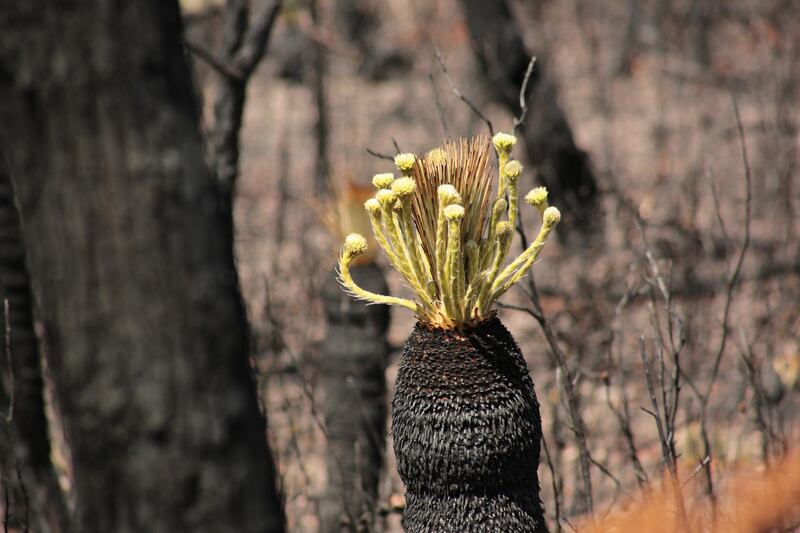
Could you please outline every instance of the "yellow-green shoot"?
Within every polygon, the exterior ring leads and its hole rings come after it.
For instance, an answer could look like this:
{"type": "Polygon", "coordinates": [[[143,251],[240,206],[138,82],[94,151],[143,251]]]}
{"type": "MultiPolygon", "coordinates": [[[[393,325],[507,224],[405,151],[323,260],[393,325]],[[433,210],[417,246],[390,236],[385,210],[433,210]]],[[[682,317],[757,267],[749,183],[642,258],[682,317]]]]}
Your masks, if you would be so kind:
{"type": "Polygon", "coordinates": [[[540,215],[541,225],[537,236],[524,252],[506,264],[506,259],[517,223],[519,179],[523,169],[520,163],[509,158],[516,140],[512,135],[499,133],[490,140],[484,136],[446,144],[421,157],[411,154],[400,154],[394,159],[401,177],[388,173],[378,174],[372,180],[378,192],[364,204],[370,219],[375,238],[391,264],[404,278],[414,294],[414,299],[391,297],[368,292],[357,286],[349,275],[351,262],[366,251],[367,243],[363,235],[353,234],[347,236],[339,262],[341,283],[354,297],[374,303],[405,306],[415,312],[419,320],[431,326],[446,329],[473,327],[493,316],[495,301],[525,275],[537,259],[548,237],[560,220],[559,210],[548,205],[546,188],[540,187],[531,190],[524,198],[540,215]],[[499,183],[493,201],[490,160],[493,145],[499,164],[499,183]]]}

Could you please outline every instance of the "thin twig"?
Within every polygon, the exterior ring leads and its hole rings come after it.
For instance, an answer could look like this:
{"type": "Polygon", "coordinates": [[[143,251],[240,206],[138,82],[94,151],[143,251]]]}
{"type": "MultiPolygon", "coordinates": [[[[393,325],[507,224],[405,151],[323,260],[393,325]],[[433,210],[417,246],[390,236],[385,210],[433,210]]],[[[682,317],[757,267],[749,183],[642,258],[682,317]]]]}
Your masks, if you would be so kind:
{"type": "Polygon", "coordinates": [[[729,279],[723,313],[722,334],[719,347],[715,356],[712,374],[701,401],[704,407],[707,403],[718,375],[721,360],[726,346],[729,329],[729,316],[733,293],[738,281],[744,259],[750,243],[751,207],[752,197],[751,184],[752,176],[747,151],[744,132],[739,112],[737,101],[734,95],[731,95],[736,122],[738,127],[742,158],[745,171],[746,192],[745,223],[745,232],[743,244],[733,272],[729,279]]]}
{"type": "Polygon", "coordinates": [[[518,311],[523,312],[534,318],[538,320],[539,316],[535,311],[527,307],[510,304],[502,303],[504,302],[496,302],[497,307],[504,309],[514,310],[518,311]]]}
{"type": "MultiPolygon", "coordinates": [[[[583,486],[585,510],[590,516],[593,512],[593,500],[589,453],[585,425],[580,412],[578,398],[575,389],[575,376],[566,363],[566,358],[558,343],[556,336],[545,316],[543,310],[533,275],[527,276],[527,294],[532,306],[527,312],[536,319],[542,330],[558,369],[564,377],[562,381],[567,401],[567,408],[572,428],[578,446],[580,470],[583,486]]],[[[522,250],[526,249],[528,240],[520,216],[517,220],[517,232],[520,236],[522,250]]]]}
{"type": "Polygon", "coordinates": [[[227,63],[218,58],[213,54],[202,47],[184,39],[184,47],[192,54],[206,63],[219,74],[224,77],[237,81],[242,81],[245,75],[234,66],[227,63]]]}
{"type": "Polygon", "coordinates": [[[380,153],[372,150],[373,149],[367,148],[366,147],[366,152],[370,155],[377,158],[390,161],[394,161],[394,157],[389,155],[380,153]]]}
{"type": "Polygon", "coordinates": [[[580,412],[578,398],[575,389],[575,376],[566,363],[566,358],[558,343],[556,336],[544,314],[532,274],[528,279],[529,297],[534,310],[534,315],[544,334],[552,356],[565,379],[562,380],[567,399],[567,405],[572,429],[578,445],[581,476],[583,484],[585,510],[590,516],[593,512],[593,499],[590,466],[590,457],[588,449],[585,424],[580,412]]]}
{"type": "Polygon", "coordinates": [[[711,178],[710,185],[711,192],[715,210],[715,214],[723,236],[724,240],[726,244],[730,241],[726,226],[721,214],[721,210],[720,206],[719,197],[714,179],[709,176],[711,178]]]}
{"type": "Polygon", "coordinates": [[[542,434],[541,440],[543,449],[544,449],[546,461],[551,474],[551,479],[553,495],[554,505],[555,521],[558,533],[562,531],[561,522],[560,494],[558,480],[555,469],[544,434],[542,434]]]}
{"type": "Polygon", "coordinates": [[[512,135],[516,135],[518,127],[524,123],[528,112],[527,99],[527,89],[534,66],[537,59],[537,56],[532,56],[529,62],[524,76],[519,95],[520,109],[520,114],[513,119],[512,135]]]}
{"type": "Polygon", "coordinates": [[[434,47],[435,55],[444,76],[451,88],[454,94],[466,104],[471,109],[474,114],[484,121],[488,128],[491,136],[494,136],[494,130],[491,121],[467,98],[459,91],[450,77],[448,71],[444,58],[437,47],[434,47]]]}
{"type": "Polygon", "coordinates": [[[710,456],[705,456],[698,464],[683,483],[682,482],[681,489],[685,488],[700,471],[711,463],[712,460],[710,456]]]}
{"type": "Polygon", "coordinates": [[[429,72],[429,79],[434,97],[435,104],[438,111],[443,130],[445,137],[450,138],[450,133],[446,117],[446,114],[442,105],[439,93],[433,74],[429,72]]]}
{"type": "MultiPolygon", "coordinates": [[[[688,517],[686,513],[685,505],[679,482],[674,448],[671,444],[671,436],[667,435],[659,412],[659,408],[652,377],[649,368],[650,364],[646,349],[644,336],[640,336],[640,354],[642,359],[647,386],[653,408],[653,412],[641,406],[643,411],[651,415],[654,419],[657,427],[662,449],[662,456],[670,474],[670,480],[673,490],[683,531],[688,531],[688,517]]],[[[667,406],[663,406],[666,412],[667,406]]]]}

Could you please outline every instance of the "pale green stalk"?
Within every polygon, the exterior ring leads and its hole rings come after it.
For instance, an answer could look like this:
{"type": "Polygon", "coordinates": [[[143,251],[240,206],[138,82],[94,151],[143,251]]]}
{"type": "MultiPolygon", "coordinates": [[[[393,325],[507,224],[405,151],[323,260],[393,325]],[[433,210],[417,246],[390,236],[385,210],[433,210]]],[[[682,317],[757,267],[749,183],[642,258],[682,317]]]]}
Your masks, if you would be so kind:
{"type": "Polygon", "coordinates": [[[463,279],[463,261],[461,257],[460,236],[460,226],[459,219],[450,219],[448,222],[448,241],[447,246],[446,281],[448,310],[456,321],[462,320],[462,312],[460,303],[463,302],[463,295],[462,291],[463,279]]]}
{"type": "Polygon", "coordinates": [[[506,211],[507,201],[503,198],[499,198],[493,203],[492,213],[490,219],[487,237],[483,244],[480,261],[481,268],[487,268],[491,260],[495,241],[496,227],[497,223],[502,215],[506,211]]]}
{"type": "Polygon", "coordinates": [[[481,289],[478,299],[478,304],[481,315],[485,311],[486,307],[490,301],[491,290],[493,281],[497,275],[501,264],[505,256],[502,252],[508,240],[510,240],[511,230],[507,221],[502,221],[498,225],[498,229],[492,265],[486,277],[481,289]]]}
{"type": "Polygon", "coordinates": [[[543,218],[543,223],[537,236],[533,243],[511,263],[493,280],[491,289],[492,295],[499,295],[503,293],[524,275],[536,259],[544,245],[548,236],[560,219],[560,215],[555,208],[546,208],[543,218]],[[509,278],[508,282],[503,281],[507,278],[509,278]]]}
{"type": "Polygon", "coordinates": [[[446,238],[446,221],[444,215],[444,206],[440,200],[437,222],[436,243],[435,259],[436,275],[438,283],[438,288],[439,298],[444,304],[445,300],[445,290],[446,280],[445,276],[446,248],[447,243],[446,238]]]}
{"type": "Polygon", "coordinates": [[[366,239],[362,236],[357,234],[349,234],[345,242],[345,247],[339,261],[339,272],[342,283],[350,293],[357,298],[375,303],[391,305],[398,305],[406,307],[417,313],[417,307],[416,303],[407,299],[382,295],[371,292],[361,288],[353,280],[350,271],[350,264],[353,259],[366,251],[367,247],[366,239]]]}

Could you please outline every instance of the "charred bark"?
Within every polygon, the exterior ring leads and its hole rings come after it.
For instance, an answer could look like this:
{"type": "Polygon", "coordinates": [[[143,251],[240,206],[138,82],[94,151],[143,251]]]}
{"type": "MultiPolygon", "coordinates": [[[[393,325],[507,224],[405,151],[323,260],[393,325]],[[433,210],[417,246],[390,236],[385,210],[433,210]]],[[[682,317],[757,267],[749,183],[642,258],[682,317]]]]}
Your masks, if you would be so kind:
{"type": "Polygon", "coordinates": [[[520,133],[525,142],[526,155],[529,163],[535,166],[540,178],[562,210],[565,220],[561,227],[567,231],[576,230],[583,236],[597,235],[601,230],[597,210],[599,201],[598,185],[587,153],[577,147],[566,116],[559,104],[554,80],[549,76],[546,58],[540,53],[533,54],[526,48],[520,31],[506,1],[461,0],[477,61],[491,97],[515,115],[520,112],[520,92],[531,55],[537,55],[537,62],[528,84],[527,104],[529,110],[525,121],[520,127],[520,133]]]}
{"type": "Polygon", "coordinates": [[[370,81],[377,82],[401,76],[405,74],[411,69],[413,60],[407,50],[387,44],[382,32],[378,9],[379,3],[363,0],[334,0],[333,7],[335,22],[340,34],[359,52],[361,59],[358,71],[361,76],[370,81]]]}
{"type": "MultiPolygon", "coordinates": [[[[328,327],[319,362],[320,381],[325,393],[324,414],[328,440],[327,457],[328,486],[322,503],[322,533],[357,532],[372,531],[377,506],[378,486],[382,469],[385,443],[386,405],[385,373],[389,352],[386,334],[389,322],[389,306],[369,306],[352,298],[343,292],[336,278],[332,274],[321,289],[328,327]]],[[[386,293],[388,289],[383,273],[375,264],[353,267],[351,272],[359,285],[369,291],[386,293]]]]}
{"type": "Polygon", "coordinates": [[[282,519],[265,432],[248,361],[248,333],[244,310],[236,284],[230,227],[221,206],[217,187],[204,162],[192,84],[181,41],[181,21],[177,1],[116,2],[91,0],[80,2],[0,2],[0,124],[15,126],[0,130],[0,145],[7,149],[18,196],[33,288],[37,299],[57,397],[72,453],[79,528],[86,532],[283,532],[282,519]]]}
{"type": "Polygon", "coordinates": [[[224,207],[231,209],[239,167],[240,144],[239,137],[242,124],[247,85],[267,48],[275,21],[282,6],[282,0],[264,0],[256,4],[256,8],[251,16],[250,2],[246,0],[227,0],[223,13],[222,32],[222,52],[219,61],[228,71],[221,72],[214,104],[214,118],[208,134],[209,158],[218,181],[224,207]]]}
{"type": "Polygon", "coordinates": [[[432,329],[419,323],[408,340],[400,366],[393,403],[392,432],[400,476],[406,486],[406,509],[402,521],[405,531],[412,533],[543,532],[547,530],[539,495],[538,469],[541,437],[541,421],[533,384],[517,344],[496,317],[472,329],[451,331],[432,329]]]}
{"type": "Polygon", "coordinates": [[[45,412],[44,387],[39,347],[34,328],[33,306],[18,212],[13,187],[4,162],[0,160],[0,347],[0,409],[4,418],[0,420],[0,497],[8,497],[8,528],[57,533],[70,531],[70,524],[66,504],[51,459],[51,446],[48,423],[45,412]]]}

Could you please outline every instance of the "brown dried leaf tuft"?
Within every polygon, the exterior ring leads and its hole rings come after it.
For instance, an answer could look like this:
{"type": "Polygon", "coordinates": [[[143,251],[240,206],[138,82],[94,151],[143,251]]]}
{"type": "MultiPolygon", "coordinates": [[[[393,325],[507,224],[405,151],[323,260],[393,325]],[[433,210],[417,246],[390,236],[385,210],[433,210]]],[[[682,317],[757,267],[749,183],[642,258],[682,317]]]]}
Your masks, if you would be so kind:
{"type": "Polygon", "coordinates": [[[453,185],[462,197],[464,208],[466,212],[462,226],[461,242],[473,241],[478,243],[481,239],[487,220],[492,184],[494,180],[489,163],[493,150],[490,140],[486,135],[478,135],[469,140],[461,139],[455,142],[447,142],[441,147],[446,157],[423,157],[416,160],[412,173],[417,185],[413,201],[413,217],[430,265],[434,263],[437,219],[438,215],[438,197],[437,190],[440,185],[449,184],[453,185]]]}

